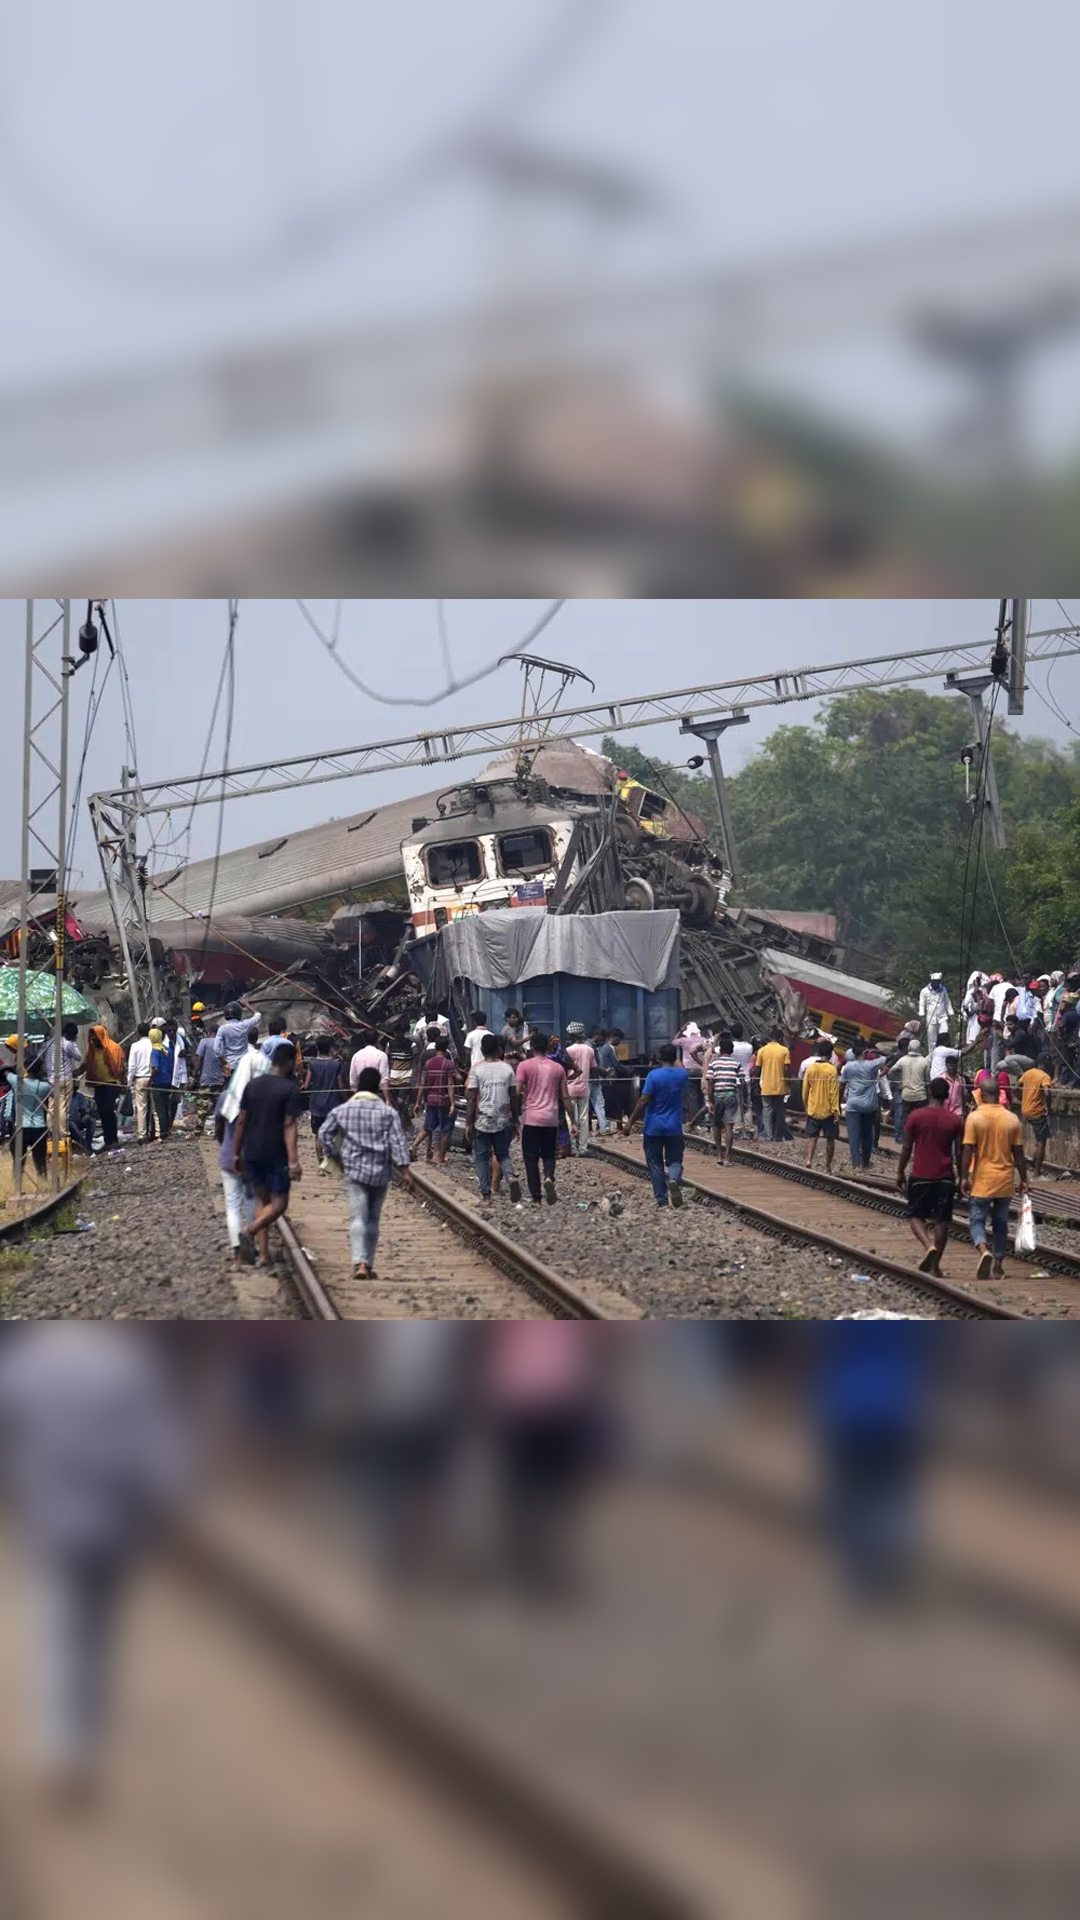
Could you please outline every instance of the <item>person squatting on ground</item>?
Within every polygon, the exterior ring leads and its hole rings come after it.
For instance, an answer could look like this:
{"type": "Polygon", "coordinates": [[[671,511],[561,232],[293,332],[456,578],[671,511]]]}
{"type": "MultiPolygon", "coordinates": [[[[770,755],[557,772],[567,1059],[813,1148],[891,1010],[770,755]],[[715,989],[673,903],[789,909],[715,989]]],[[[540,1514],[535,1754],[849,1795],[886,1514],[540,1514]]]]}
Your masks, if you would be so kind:
{"type": "Polygon", "coordinates": [[[560,1120],[564,1120],[570,1139],[576,1135],[577,1127],[569,1096],[566,1071],[560,1062],[550,1056],[548,1036],[535,1031],[530,1039],[530,1054],[516,1069],[516,1084],[522,1103],[522,1153],[530,1199],[537,1206],[545,1195],[549,1204],[556,1204],[555,1170],[560,1120]],[[544,1173],[543,1192],[541,1186],[540,1165],[544,1173]]]}
{"type": "Polygon", "coordinates": [[[735,1127],[740,1117],[739,1083],[740,1071],[730,1034],[722,1032],[714,1049],[710,1051],[704,1073],[704,1083],[712,1113],[715,1143],[719,1164],[726,1165],[731,1163],[735,1127]]]}
{"type": "Polygon", "coordinates": [[[812,1167],[819,1136],[825,1139],[825,1169],[828,1174],[832,1169],[840,1117],[840,1078],[833,1056],[833,1043],[827,1038],[818,1042],[814,1055],[806,1065],[802,1078],[804,1111],[806,1115],[806,1168],[812,1167]]]}
{"type": "Polygon", "coordinates": [[[655,1199],[659,1207],[682,1207],[682,1183],[685,1148],[683,1117],[689,1073],[675,1063],[678,1057],[675,1045],[668,1044],[659,1049],[659,1065],[646,1076],[641,1095],[631,1115],[627,1131],[629,1137],[639,1119],[643,1118],[644,1150],[655,1199]]]}
{"type": "Polygon", "coordinates": [[[233,1172],[242,1170],[249,1187],[253,1189],[261,1205],[249,1229],[241,1235],[240,1246],[243,1256],[249,1256],[248,1237],[258,1247],[258,1265],[264,1269],[270,1267],[269,1226],[287,1211],[291,1181],[301,1179],[297,1124],[304,1103],[294,1077],[296,1060],[295,1047],[278,1045],[267,1073],[250,1077],[241,1096],[234,1143],[233,1172]]]}
{"type": "Polygon", "coordinates": [[[993,1075],[981,1073],[976,1077],[975,1094],[978,1106],[966,1119],[963,1138],[962,1193],[969,1201],[970,1234],[979,1256],[976,1272],[979,1279],[1002,1277],[1008,1244],[1009,1210],[1014,1188],[1014,1176],[1018,1174],[1020,1195],[1028,1192],[1028,1179],[1020,1119],[998,1101],[998,1091],[993,1075]],[[992,1251],[987,1246],[988,1228],[992,1251]]]}
{"type": "Polygon", "coordinates": [[[946,1248],[960,1174],[964,1120],[949,1106],[950,1084],[944,1076],[931,1080],[929,1104],[912,1112],[905,1123],[905,1133],[897,1173],[897,1188],[907,1197],[907,1217],[913,1233],[923,1251],[918,1269],[936,1276],[941,1272],[940,1262],[946,1248]]]}
{"type": "Polygon", "coordinates": [[[518,1205],[523,1194],[512,1163],[511,1142],[519,1133],[520,1103],[514,1069],[499,1056],[500,1040],[488,1031],[483,1037],[480,1058],[468,1075],[465,1144],[472,1151],[482,1202],[485,1206],[491,1202],[493,1165],[497,1178],[506,1177],[511,1202],[518,1205]]]}
{"type": "Polygon", "coordinates": [[[350,1212],[350,1243],[354,1277],[368,1280],[376,1277],[374,1263],[383,1206],[396,1166],[406,1189],[412,1185],[409,1144],[396,1109],[383,1100],[378,1067],[362,1068],[354,1096],[333,1108],[319,1130],[318,1143],[323,1156],[340,1161],[350,1212]]]}
{"type": "Polygon", "coordinates": [[[422,1141],[426,1141],[426,1163],[431,1164],[433,1156],[437,1165],[444,1165],[454,1129],[456,1092],[459,1079],[458,1070],[450,1057],[448,1036],[439,1031],[433,1045],[433,1050],[425,1059],[420,1076],[418,1105],[424,1116],[423,1126],[413,1139],[412,1148],[415,1153],[422,1141]]]}

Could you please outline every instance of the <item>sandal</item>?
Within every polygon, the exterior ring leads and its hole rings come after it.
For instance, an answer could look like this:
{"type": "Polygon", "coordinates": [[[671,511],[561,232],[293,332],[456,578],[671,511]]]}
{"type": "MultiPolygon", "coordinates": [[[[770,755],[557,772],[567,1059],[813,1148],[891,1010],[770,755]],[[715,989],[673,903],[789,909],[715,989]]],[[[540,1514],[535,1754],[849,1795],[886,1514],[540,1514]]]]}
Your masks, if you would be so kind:
{"type": "Polygon", "coordinates": [[[361,1261],[354,1264],[353,1277],[359,1280],[366,1280],[373,1277],[372,1272],[367,1262],[361,1261]]]}

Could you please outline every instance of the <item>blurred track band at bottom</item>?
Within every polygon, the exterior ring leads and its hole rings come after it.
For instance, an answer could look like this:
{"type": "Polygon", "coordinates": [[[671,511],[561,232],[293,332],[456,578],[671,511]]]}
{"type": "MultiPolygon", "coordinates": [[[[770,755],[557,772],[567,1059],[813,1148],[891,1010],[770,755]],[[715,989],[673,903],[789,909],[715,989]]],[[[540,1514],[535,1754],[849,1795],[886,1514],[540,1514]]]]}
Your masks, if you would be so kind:
{"type": "MultiPolygon", "coordinates": [[[[419,1847],[475,1911],[601,1913],[861,1914],[888,1885],[939,1891],[950,1914],[978,1913],[987,1873],[1011,1873],[1029,1914],[1069,1912],[1080,1872],[1066,1783],[1075,1764],[1080,1591],[1072,1546],[1080,1488],[1080,1342],[1067,1328],[885,1325],[610,1327],[536,1321],[469,1328],[438,1322],[361,1326],[128,1329],[59,1325],[7,1329],[0,1338],[0,1458],[8,1501],[0,1564],[36,1595],[32,1642],[24,1643],[7,1582],[0,1773],[29,1815],[8,1852],[32,1884],[65,1849],[93,1853],[91,1890],[153,1885],[162,1912],[186,1914],[179,1861],[202,1859],[204,1912],[240,1912],[391,1913],[401,1862],[419,1847]],[[345,1856],[333,1890],[316,1862],[343,1839],[328,1808],[351,1804],[355,1818],[394,1781],[395,1811],[367,1865],[345,1856]],[[289,1893],[265,1894],[266,1861],[289,1842],[300,1848],[289,1893]],[[207,1802],[213,1748],[229,1753],[230,1775],[214,1783],[216,1837],[207,1802]],[[28,1746],[16,1688],[24,1666],[33,1680],[28,1746]],[[447,1769],[458,1789],[433,1827],[429,1796],[445,1798],[447,1769]],[[311,1793],[289,1773],[308,1763],[311,1793]]],[[[408,1911],[457,1911],[427,1884],[408,1911]]]]}

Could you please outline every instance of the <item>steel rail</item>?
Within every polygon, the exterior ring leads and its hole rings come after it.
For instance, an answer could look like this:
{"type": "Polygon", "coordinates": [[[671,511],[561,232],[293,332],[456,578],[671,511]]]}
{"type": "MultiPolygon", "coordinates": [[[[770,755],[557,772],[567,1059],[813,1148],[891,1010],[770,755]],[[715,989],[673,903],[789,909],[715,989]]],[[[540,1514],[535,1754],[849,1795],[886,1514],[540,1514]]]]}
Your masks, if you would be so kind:
{"type": "MultiPolygon", "coordinates": [[[[864,1208],[898,1218],[904,1217],[904,1202],[894,1187],[890,1190],[876,1183],[872,1185],[816,1168],[807,1169],[793,1162],[775,1159],[745,1147],[735,1146],[732,1155],[737,1162],[796,1184],[834,1192],[840,1197],[864,1208]]],[[[1036,1263],[1040,1272],[1080,1278],[1080,1255],[1056,1248],[1039,1248],[1035,1256],[1010,1255],[1019,1266],[1030,1268],[1036,1263]]],[[[967,1241],[967,1227],[959,1223],[954,1216],[950,1229],[950,1238],[959,1241],[967,1241]]],[[[686,1134],[687,1141],[695,1151],[707,1154],[712,1150],[708,1143],[686,1134]]]]}
{"type": "MultiPolygon", "coordinates": [[[[853,1261],[869,1264],[872,1270],[883,1272],[917,1290],[948,1299],[978,1317],[1022,1321],[1026,1316],[989,1299],[914,1268],[812,1228],[786,1220],[748,1202],[715,1193],[684,1176],[683,1187],[705,1205],[733,1212],[751,1224],[775,1236],[802,1240],[853,1261]]],[[[644,1164],[616,1151],[590,1144],[589,1155],[624,1169],[636,1177],[649,1179],[648,1171],[644,1164]]]]}
{"type": "Polygon", "coordinates": [[[311,1582],[302,1551],[293,1570],[283,1568],[279,1557],[268,1567],[265,1557],[236,1537],[236,1529],[209,1518],[188,1527],[172,1549],[171,1569],[230,1606],[325,1689],[328,1700],[375,1731],[438,1789],[563,1884],[570,1904],[566,1911],[608,1920],[690,1920],[699,1909],[664,1861],[655,1859],[597,1808],[587,1808],[554,1772],[539,1770],[519,1743],[501,1736],[481,1718],[424,1681],[364,1621],[364,1609],[351,1610],[345,1623],[337,1609],[320,1605],[319,1581],[311,1582]]]}
{"type": "MultiPolygon", "coordinates": [[[[414,1168],[411,1172],[415,1189],[462,1237],[478,1246],[493,1264],[517,1282],[558,1317],[588,1320],[610,1320],[618,1317],[601,1303],[593,1299],[477,1214],[454,1195],[414,1168]]],[[[643,1313],[628,1302],[623,1318],[644,1319],[643,1313]]]]}
{"type": "MultiPolygon", "coordinates": [[[[644,1319],[643,1312],[628,1301],[620,1314],[591,1297],[515,1242],[430,1178],[413,1167],[412,1176],[415,1193],[465,1242],[480,1252],[489,1263],[528,1292],[555,1317],[596,1321],[644,1319]]],[[[311,1263],[286,1215],[275,1223],[291,1269],[291,1278],[306,1318],[325,1321],[341,1321],[343,1317],[311,1263]]]]}

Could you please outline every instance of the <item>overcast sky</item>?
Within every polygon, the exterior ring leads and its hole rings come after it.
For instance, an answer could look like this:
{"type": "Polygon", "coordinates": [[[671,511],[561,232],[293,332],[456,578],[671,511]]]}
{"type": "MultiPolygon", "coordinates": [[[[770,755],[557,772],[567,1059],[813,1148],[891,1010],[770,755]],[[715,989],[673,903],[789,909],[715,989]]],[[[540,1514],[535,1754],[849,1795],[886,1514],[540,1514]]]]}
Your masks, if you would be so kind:
{"type": "MultiPolygon", "coordinates": [[[[4,379],[148,362],[198,345],[454,301],[484,284],[485,203],[449,164],[434,167],[426,190],[377,223],[328,221],[329,244],[299,257],[277,243],[291,224],[359,204],[402,165],[471,124],[567,8],[567,0],[456,0],[452,8],[421,0],[192,0],[179,12],[121,0],[42,0],[34,7],[4,7],[0,45],[0,246],[5,264],[4,379]],[[244,276],[244,262],[277,250],[281,271],[244,276]]],[[[864,0],[760,0],[756,6],[718,7],[695,0],[610,0],[576,50],[507,112],[514,134],[632,167],[662,198],[666,212],[634,233],[629,253],[659,271],[695,259],[740,259],[1056,205],[1080,194],[1073,83],[1080,63],[1080,11],[1055,0],[910,0],[901,10],[867,7],[864,0]]],[[[816,374],[832,401],[904,424],[917,389],[897,377],[896,353],[846,348],[839,366],[825,359],[816,374]]],[[[1031,398],[1047,429],[1077,438],[1080,346],[1046,355],[1031,398]]],[[[959,389],[927,365],[919,392],[933,411],[959,389]]],[[[1023,297],[1003,270],[1002,300],[1023,297]]]]}
{"type": "MultiPolygon", "coordinates": [[[[598,698],[610,699],[710,683],[755,673],[944,645],[992,641],[997,602],[930,601],[582,602],[568,604],[536,644],[539,653],[581,667],[596,683],[598,698]]],[[[353,689],[321,647],[292,601],[241,602],[237,637],[238,691],[231,761],[235,765],[412,734],[434,718],[445,723],[499,719],[517,712],[521,671],[512,665],[430,709],[378,704],[353,689]]],[[[225,601],[131,601],[117,606],[131,682],[140,775],[147,780],[196,773],[200,766],[228,623],[225,601]]],[[[345,603],[340,650],[371,685],[394,701],[437,693],[444,684],[435,603],[368,601],[345,603]]],[[[431,788],[445,780],[439,769],[370,776],[226,805],[222,845],[230,848],[431,788]]],[[[520,640],[542,609],[541,602],[449,602],[448,617],[454,668],[459,676],[483,666],[520,640]]],[[[112,675],[88,754],[84,791],[117,785],[125,752],[118,678],[112,675]]],[[[21,760],[18,750],[0,756],[0,878],[18,875],[21,760]]],[[[0,600],[0,657],[7,670],[9,741],[18,739],[11,717],[21,712],[21,664],[26,604],[0,600]]],[[[809,721],[812,706],[765,709],[727,737],[726,764],[736,769],[776,725],[809,721]]],[[[1080,713],[1080,659],[1054,665],[1050,694],[1071,720],[1080,713]]],[[[673,723],[626,736],[663,758],[681,762],[690,750],[673,723]]],[[[92,888],[101,883],[84,807],[76,844],[75,881],[92,888]]],[[[90,672],[82,670],[73,682],[71,725],[73,777],[82,746],[90,672]]],[[[1030,694],[1021,730],[1066,742],[1071,737],[1036,696],[1030,694]]],[[[218,810],[213,804],[196,811],[191,840],[192,858],[213,852],[218,810]]],[[[1056,626],[1062,614],[1052,601],[1033,604],[1032,626],[1056,626]]],[[[448,765],[445,785],[480,768],[482,759],[448,765]]],[[[327,624],[333,619],[331,603],[312,603],[312,611],[327,624]]],[[[1048,669],[1033,669],[1034,685],[1045,688],[1048,669]]],[[[220,766],[220,726],[209,766],[220,766]]]]}

